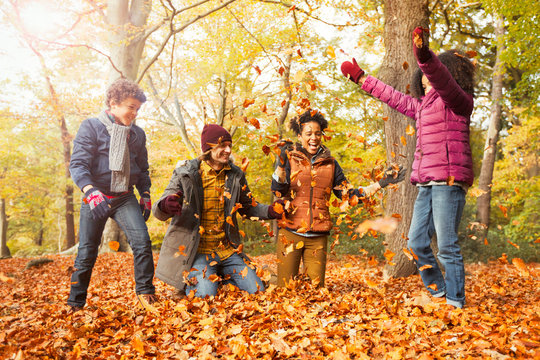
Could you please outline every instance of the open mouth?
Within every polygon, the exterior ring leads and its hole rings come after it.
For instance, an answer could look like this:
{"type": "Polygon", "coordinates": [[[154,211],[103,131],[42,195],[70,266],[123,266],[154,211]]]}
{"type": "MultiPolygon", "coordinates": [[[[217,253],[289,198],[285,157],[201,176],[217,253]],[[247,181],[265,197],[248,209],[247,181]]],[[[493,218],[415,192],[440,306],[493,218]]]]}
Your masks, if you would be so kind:
{"type": "Polygon", "coordinates": [[[308,151],[313,152],[317,150],[319,146],[319,142],[308,142],[308,151]]]}

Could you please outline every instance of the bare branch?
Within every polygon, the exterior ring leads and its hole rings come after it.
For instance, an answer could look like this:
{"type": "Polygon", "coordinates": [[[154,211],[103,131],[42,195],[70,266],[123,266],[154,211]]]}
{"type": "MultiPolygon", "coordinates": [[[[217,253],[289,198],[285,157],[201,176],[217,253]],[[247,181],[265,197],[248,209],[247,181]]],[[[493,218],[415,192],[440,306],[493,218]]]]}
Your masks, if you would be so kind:
{"type": "Polygon", "coordinates": [[[298,7],[291,3],[285,2],[287,1],[277,0],[258,0],[259,2],[273,4],[277,5],[281,5],[290,9],[294,6],[294,10],[298,11],[304,14],[313,19],[328,25],[336,27],[352,27],[361,25],[357,23],[353,24],[348,23],[344,24],[336,24],[328,22],[322,19],[311,14],[311,12],[305,10],[298,7]]]}
{"type": "MultiPolygon", "coordinates": [[[[171,28],[161,45],[149,62],[146,65],[139,76],[136,82],[140,82],[143,77],[148,70],[159,57],[163,51],[171,37],[175,34],[181,32],[189,26],[201,19],[219,10],[236,1],[237,0],[229,0],[224,3],[202,14],[198,15],[192,19],[184,23],[183,25],[176,29],[173,28],[173,21],[177,13],[173,12],[169,22],[171,28]]],[[[199,3],[204,3],[210,0],[204,0],[199,3]]],[[[187,7],[179,11],[184,11],[187,7]]],[[[190,8],[194,6],[189,7],[190,8]]]]}

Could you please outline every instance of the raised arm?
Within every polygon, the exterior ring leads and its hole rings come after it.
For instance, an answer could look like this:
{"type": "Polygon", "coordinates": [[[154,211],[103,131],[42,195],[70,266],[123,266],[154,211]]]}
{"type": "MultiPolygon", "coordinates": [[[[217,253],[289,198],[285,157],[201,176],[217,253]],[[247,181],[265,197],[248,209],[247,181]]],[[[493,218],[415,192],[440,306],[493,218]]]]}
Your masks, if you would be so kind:
{"type": "Polygon", "coordinates": [[[448,69],[429,48],[427,37],[429,30],[417,26],[413,33],[413,47],[415,56],[421,70],[428,80],[433,88],[439,95],[445,105],[455,113],[461,115],[468,116],[472,113],[473,107],[473,97],[462,89],[453,77],[448,69]]]}
{"type": "Polygon", "coordinates": [[[417,110],[420,105],[420,101],[412,96],[406,95],[398,91],[381,81],[371,76],[367,76],[363,70],[358,65],[354,57],[352,62],[347,61],[341,64],[341,72],[350,80],[362,86],[362,89],[385,103],[396,110],[405,115],[414,119],[417,110]]]}

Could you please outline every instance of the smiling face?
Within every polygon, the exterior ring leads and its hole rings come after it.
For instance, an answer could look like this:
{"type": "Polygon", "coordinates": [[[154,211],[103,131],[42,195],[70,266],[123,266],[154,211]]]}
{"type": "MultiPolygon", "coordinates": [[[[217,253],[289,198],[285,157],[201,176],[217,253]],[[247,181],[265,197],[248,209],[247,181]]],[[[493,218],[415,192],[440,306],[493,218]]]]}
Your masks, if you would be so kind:
{"type": "Polygon", "coordinates": [[[319,123],[314,121],[310,121],[302,125],[302,132],[298,135],[298,139],[305,150],[312,155],[316,154],[321,144],[322,136],[322,131],[319,123]]]}
{"type": "Polygon", "coordinates": [[[209,161],[210,166],[216,170],[223,168],[228,162],[230,158],[231,153],[232,141],[224,141],[221,142],[210,150],[210,163],[209,161]]]}
{"type": "Polygon", "coordinates": [[[129,97],[118,103],[114,100],[111,100],[110,111],[114,116],[117,121],[126,126],[130,126],[135,119],[140,108],[142,103],[134,97],[129,97]]]}
{"type": "Polygon", "coordinates": [[[425,75],[423,75],[422,78],[422,86],[424,90],[424,94],[428,95],[427,94],[432,88],[432,86],[429,81],[425,75]]]}

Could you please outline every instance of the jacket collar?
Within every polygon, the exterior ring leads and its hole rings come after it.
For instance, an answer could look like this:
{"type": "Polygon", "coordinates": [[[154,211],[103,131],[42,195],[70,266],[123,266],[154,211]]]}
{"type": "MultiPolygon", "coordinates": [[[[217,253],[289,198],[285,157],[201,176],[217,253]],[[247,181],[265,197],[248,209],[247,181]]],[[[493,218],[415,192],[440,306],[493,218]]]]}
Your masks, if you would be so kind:
{"type": "Polygon", "coordinates": [[[330,150],[325,146],[321,144],[316,154],[312,155],[308,153],[306,149],[303,148],[301,144],[297,142],[294,147],[294,151],[295,150],[300,153],[308,159],[311,157],[311,163],[314,163],[319,160],[329,159],[332,158],[330,150]]]}

